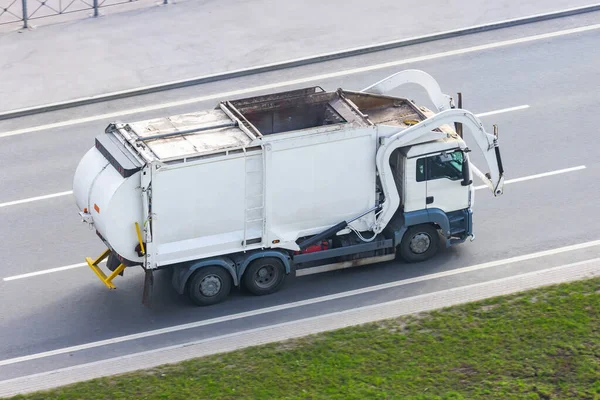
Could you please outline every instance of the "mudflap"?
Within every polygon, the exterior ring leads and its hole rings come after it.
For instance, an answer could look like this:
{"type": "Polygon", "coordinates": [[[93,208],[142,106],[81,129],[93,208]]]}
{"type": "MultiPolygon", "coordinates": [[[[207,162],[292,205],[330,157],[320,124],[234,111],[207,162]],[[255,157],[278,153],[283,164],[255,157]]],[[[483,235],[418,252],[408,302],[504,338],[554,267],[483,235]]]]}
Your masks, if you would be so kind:
{"type": "Polygon", "coordinates": [[[153,289],[154,281],[153,270],[149,269],[145,269],[145,274],[143,291],[142,304],[150,308],[153,289]]]}

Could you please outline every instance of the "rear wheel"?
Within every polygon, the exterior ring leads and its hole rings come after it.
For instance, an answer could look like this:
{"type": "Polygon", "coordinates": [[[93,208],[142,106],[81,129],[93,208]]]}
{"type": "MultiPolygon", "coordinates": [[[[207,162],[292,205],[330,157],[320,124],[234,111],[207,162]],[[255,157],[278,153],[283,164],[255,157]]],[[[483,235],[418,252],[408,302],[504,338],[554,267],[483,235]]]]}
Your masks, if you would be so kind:
{"type": "Polygon", "coordinates": [[[190,300],[195,304],[199,306],[205,306],[215,304],[224,300],[230,292],[232,284],[232,278],[228,271],[221,267],[215,266],[210,267],[203,267],[197,270],[188,281],[187,286],[187,294],[190,300]]]}
{"type": "Polygon", "coordinates": [[[285,267],[280,259],[273,257],[268,257],[264,258],[260,258],[250,263],[243,276],[243,284],[245,288],[255,295],[265,295],[270,294],[278,290],[283,283],[285,276],[285,267]]]}
{"type": "Polygon", "coordinates": [[[437,229],[431,225],[424,224],[411,227],[405,233],[399,247],[400,256],[406,261],[411,263],[424,261],[429,259],[435,255],[439,248],[439,235],[437,229]]]}

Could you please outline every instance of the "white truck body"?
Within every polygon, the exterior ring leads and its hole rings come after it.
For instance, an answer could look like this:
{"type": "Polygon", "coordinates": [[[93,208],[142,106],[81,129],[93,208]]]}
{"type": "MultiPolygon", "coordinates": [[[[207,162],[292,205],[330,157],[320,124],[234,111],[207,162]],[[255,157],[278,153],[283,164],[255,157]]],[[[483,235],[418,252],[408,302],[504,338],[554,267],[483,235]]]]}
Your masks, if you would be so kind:
{"type": "MultiPolygon", "coordinates": [[[[153,267],[267,246],[297,249],[295,242],[299,237],[316,234],[340,221],[360,214],[375,205],[376,166],[374,161],[377,139],[377,128],[357,126],[343,129],[334,125],[320,129],[316,135],[313,129],[264,137],[261,144],[245,151],[238,151],[241,145],[252,147],[251,140],[237,127],[214,129],[195,134],[148,142],[148,148],[162,158],[195,157],[163,165],[157,159],[148,170],[152,187],[152,245],[147,246],[154,258],[153,267]],[[244,247],[244,238],[251,242],[244,247]]],[[[90,210],[96,229],[118,254],[131,261],[143,262],[134,250],[138,241],[134,227],[135,222],[148,227],[143,210],[148,208],[141,191],[142,170],[124,178],[112,166],[95,146],[84,156],[75,174],[74,194],[79,208],[90,210]]],[[[206,120],[227,117],[220,109],[190,114],[176,121],[165,118],[129,124],[140,136],[163,133],[167,124],[173,129],[184,130],[207,125],[206,120]]],[[[359,231],[367,230],[374,222],[374,211],[351,224],[359,231]]]]}

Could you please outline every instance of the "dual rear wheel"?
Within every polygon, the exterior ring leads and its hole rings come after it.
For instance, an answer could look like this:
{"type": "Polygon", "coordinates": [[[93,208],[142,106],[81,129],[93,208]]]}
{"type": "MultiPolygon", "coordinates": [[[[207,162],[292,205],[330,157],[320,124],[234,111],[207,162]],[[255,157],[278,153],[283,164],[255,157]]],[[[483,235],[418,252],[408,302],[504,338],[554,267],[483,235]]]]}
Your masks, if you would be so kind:
{"type": "MultiPolygon", "coordinates": [[[[199,306],[205,306],[215,304],[224,300],[229,294],[233,285],[233,280],[230,273],[226,269],[219,266],[212,266],[208,267],[203,267],[194,272],[187,282],[186,294],[193,303],[199,306]]],[[[264,257],[252,261],[245,271],[242,277],[241,283],[244,288],[256,296],[265,295],[273,293],[279,289],[283,283],[285,278],[285,267],[280,259],[273,257],[264,257]]]]}

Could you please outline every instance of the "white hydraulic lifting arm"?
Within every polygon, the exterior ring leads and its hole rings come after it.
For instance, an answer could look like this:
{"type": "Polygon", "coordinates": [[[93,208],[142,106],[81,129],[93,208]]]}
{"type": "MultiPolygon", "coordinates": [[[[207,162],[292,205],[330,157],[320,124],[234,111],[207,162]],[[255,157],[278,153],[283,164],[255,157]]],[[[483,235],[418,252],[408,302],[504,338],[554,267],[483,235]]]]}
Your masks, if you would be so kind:
{"type": "Polygon", "coordinates": [[[388,160],[395,149],[401,147],[412,144],[423,143],[446,137],[446,133],[433,130],[443,125],[455,123],[461,123],[470,133],[485,157],[489,172],[485,174],[470,162],[469,167],[488,187],[495,196],[499,196],[503,193],[504,177],[504,172],[499,151],[497,133],[492,135],[486,132],[480,120],[471,112],[461,109],[454,109],[451,98],[441,92],[440,88],[434,78],[422,71],[414,70],[407,70],[392,75],[361,91],[381,94],[407,83],[415,83],[424,87],[440,112],[404,130],[382,139],[382,143],[377,153],[376,163],[385,195],[385,199],[374,229],[374,233],[380,233],[390,220],[400,203],[400,199],[388,160]]]}
{"type": "Polygon", "coordinates": [[[413,83],[422,86],[427,92],[430,99],[436,107],[438,111],[443,111],[454,107],[453,98],[443,93],[437,81],[432,76],[421,70],[409,69],[391,75],[360,91],[362,92],[376,94],[384,94],[404,84],[413,83]]]}

